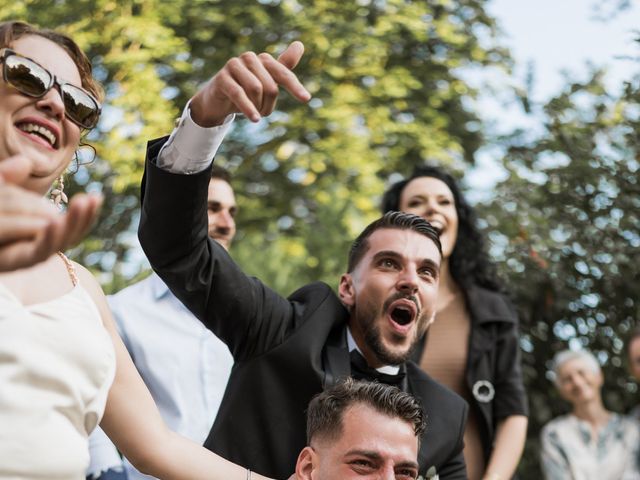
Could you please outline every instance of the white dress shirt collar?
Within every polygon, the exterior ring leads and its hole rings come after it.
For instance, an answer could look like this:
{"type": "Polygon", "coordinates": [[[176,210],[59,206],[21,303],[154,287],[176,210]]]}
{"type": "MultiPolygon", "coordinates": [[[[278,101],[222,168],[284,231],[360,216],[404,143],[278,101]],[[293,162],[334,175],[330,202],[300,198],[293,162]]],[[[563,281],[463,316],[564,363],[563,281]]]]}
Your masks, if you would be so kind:
{"type": "MultiPolygon", "coordinates": [[[[363,353],[356,343],[354,338],[349,327],[347,327],[347,343],[349,352],[356,350],[364,357],[363,353]]],[[[390,375],[395,375],[399,373],[400,367],[397,365],[385,365],[376,369],[378,372],[390,375]]]]}

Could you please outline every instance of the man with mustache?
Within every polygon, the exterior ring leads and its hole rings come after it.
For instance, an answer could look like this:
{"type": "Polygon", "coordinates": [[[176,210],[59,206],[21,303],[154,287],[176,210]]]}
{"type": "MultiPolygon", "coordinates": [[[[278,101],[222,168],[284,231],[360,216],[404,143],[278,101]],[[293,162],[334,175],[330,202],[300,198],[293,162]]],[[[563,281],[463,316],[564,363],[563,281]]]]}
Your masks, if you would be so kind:
{"type": "Polygon", "coordinates": [[[198,158],[190,149],[195,144],[213,144],[213,154],[234,113],[241,112],[254,121],[274,110],[279,84],[303,102],[310,97],[291,70],[302,56],[302,43],[294,42],[277,60],[270,55],[246,53],[229,61],[190,101],[171,137],[150,142],[142,188],[142,214],[138,237],[154,269],[178,297],[206,326],[228,345],[235,363],[221,406],[205,446],[215,452],[260,473],[284,479],[294,471],[297,455],[306,446],[305,410],[311,397],[347,376],[393,384],[417,397],[426,409],[427,425],[418,456],[419,473],[426,478],[466,479],[462,448],[467,405],[460,397],[433,380],[406,358],[415,342],[434,318],[442,251],[437,232],[426,221],[414,215],[392,212],[369,225],[354,242],[349,253],[347,272],[341,276],[337,296],[328,285],[318,282],[303,287],[285,299],[254,278],[247,277],[219,244],[207,238],[206,216],[200,206],[206,196],[210,155],[198,158]],[[204,137],[199,143],[186,130],[198,132],[204,137]]]}
{"type": "MultiPolygon", "coordinates": [[[[206,439],[220,405],[233,362],[227,346],[207,329],[180,302],[156,274],[150,276],[107,298],[123,341],[169,428],[200,444],[206,439]]],[[[235,218],[237,206],[229,172],[215,165],[211,172],[206,199],[208,235],[228,251],[236,231],[235,218]]],[[[114,452],[115,448],[98,428],[90,437],[91,466],[87,473],[97,480],[124,478],[131,480],[150,479],[127,461],[123,464],[114,452]],[[116,472],[124,467],[128,477],[116,477],[116,472]]]]}

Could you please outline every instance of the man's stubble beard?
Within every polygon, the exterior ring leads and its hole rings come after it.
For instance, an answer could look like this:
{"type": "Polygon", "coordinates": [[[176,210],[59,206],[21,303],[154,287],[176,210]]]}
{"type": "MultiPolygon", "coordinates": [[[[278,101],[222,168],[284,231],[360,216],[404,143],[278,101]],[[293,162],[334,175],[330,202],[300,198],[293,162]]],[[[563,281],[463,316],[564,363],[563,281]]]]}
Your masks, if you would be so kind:
{"type": "MultiPolygon", "coordinates": [[[[382,313],[386,311],[389,304],[399,298],[408,298],[400,294],[386,300],[381,310],[370,302],[364,305],[362,309],[353,308],[352,312],[355,322],[359,327],[363,334],[367,346],[374,354],[379,361],[385,365],[399,365],[406,362],[417,347],[418,341],[426,331],[427,319],[420,310],[417,322],[417,327],[414,332],[414,337],[409,348],[404,352],[396,352],[392,351],[385,346],[382,340],[381,330],[376,320],[382,317],[382,313]]],[[[392,338],[395,337],[398,341],[402,341],[406,337],[399,335],[392,334],[392,338]]]]}

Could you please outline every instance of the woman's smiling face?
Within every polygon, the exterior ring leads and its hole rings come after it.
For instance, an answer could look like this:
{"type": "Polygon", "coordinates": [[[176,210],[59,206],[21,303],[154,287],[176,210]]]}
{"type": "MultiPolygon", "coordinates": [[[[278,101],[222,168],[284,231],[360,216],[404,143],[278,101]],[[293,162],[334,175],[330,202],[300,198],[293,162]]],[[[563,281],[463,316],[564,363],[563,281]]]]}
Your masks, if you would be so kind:
{"type": "MultiPolygon", "coordinates": [[[[31,160],[32,164],[31,174],[22,186],[37,193],[45,194],[55,180],[69,164],[79,143],[81,132],[80,128],[66,117],[64,105],[58,89],[54,87],[41,98],[35,98],[24,95],[0,78],[0,161],[12,156],[21,155],[31,160]]],[[[80,87],[82,83],[78,68],[67,52],[58,44],[37,35],[27,35],[12,42],[11,49],[21,55],[32,59],[58,78],[80,87]]]]}
{"type": "Polygon", "coordinates": [[[439,232],[442,246],[443,258],[448,259],[453,251],[457,240],[458,232],[458,218],[454,196],[447,184],[434,177],[423,176],[415,178],[408,183],[401,192],[400,205],[400,210],[420,216],[431,223],[439,232]]]}
{"type": "Polygon", "coordinates": [[[603,384],[603,377],[601,371],[595,371],[583,358],[575,358],[566,361],[557,368],[557,385],[561,396],[575,407],[581,404],[590,402],[600,396],[600,390],[603,384]]]}

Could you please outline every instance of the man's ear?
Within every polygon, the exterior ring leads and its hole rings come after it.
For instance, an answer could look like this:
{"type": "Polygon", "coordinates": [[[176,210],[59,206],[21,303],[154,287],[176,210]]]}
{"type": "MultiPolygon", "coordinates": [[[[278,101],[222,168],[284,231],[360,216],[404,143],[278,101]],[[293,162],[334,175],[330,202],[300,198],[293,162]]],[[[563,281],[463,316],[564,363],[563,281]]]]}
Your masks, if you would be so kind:
{"type": "Polygon", "coordinates": [[[346,307],[352,307],[355,303],[355,289],[353,283],[353,278],[351,274],[346,273],[341,276],[338,293],[341,301],[346,307]]]}
{"type": "Polygon", "coordinates": [[[311,446],[306,446],[300,453],[296,464],[294,480],[311,480],[316,476],[312,473],[318,468],[318,458],[316,453],[311,446]]]}

